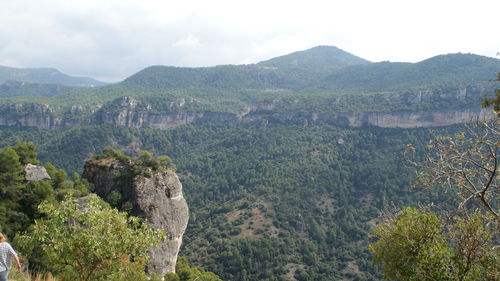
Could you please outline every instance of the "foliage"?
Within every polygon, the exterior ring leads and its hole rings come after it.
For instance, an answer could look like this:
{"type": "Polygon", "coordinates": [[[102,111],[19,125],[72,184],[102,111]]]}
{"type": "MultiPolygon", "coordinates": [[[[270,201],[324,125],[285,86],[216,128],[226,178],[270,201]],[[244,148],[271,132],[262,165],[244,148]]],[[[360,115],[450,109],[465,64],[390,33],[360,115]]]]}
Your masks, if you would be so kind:
{"type": "Polygon", "coordinates": [[[355,65],[347,67],[330,75],[323,80],[319,87],[326,89],[335,90],[366,92],[424,90],[440,88],[465,88],[473,85],[478,86],[484,86],[488,85],[488,81],[487,77],[491,77],[491,73],[496,73],[500,67],[500,60],[477,55],[457,53],[437,56],[417,63],[397,63],[387,61],[362,65],[355,65]]]}
{"type": "Polygon", "coordinates": [[[49,181],[26,181],[24,175],[24,166],[27,164],[39,164],[35,150],[36,146],[32,143],[16,141],[15,145],[11,147],[6,146],[0,154],[0,229],[9,236],[14,236],[15,233],[26,229],[34,220],[42,215],[38,212],[38,204],[44,201],[54,202],[58,196],[60,199],[64,194],[81,195],[86,195],[90,191],[90,187],[87,181],[79,178],[79,176],[74,176],[72,181],[68,180],[65,172],[56,168],[51,163],[46,163],[46,169],[52,179],[49,181]]]}
{"type": "Polygon", "coordinates": [[[192,267],[188,264],[187,259],[183,258],[178,258],[176,266],[176,273],[167,273],[164,280],[167,281],[223,281],[217,276],[211,272],[206,272],[202,269],[197,267],[192,267]]]}
{"type": "Polygon", "coordinates": [[[137,218],[130,217],[111,208],[95,196],[90,196],[78,201],[68,198],[59,204],[42,203],[39,208],[45,217],[37,220],[27,233],[17,237],[17,243],[28,257],[36,259],[42,268],[55,273],[63,280],[113,280],[147,280],[144,270],[148,248],[164,238],[162,231],[153,230],[137,218]]]}
{"type": "MultiPolygon", "coordinates": [[[[496,113],[499,118],[500,116],[500,89],[495,89],[494,93],[496,97],[492,98],[485,98],[482,104],[483,107],[486,107],[493,106],[493,109],[496,113]]],[[[498,74],[498,78],[494,81],[500,82],[500,72],[498,74]]]]}
{"type": "Polygon", "coordinates": [[[50,274],[51,273],[45,274],[35,274],[32,277],[30,273],[26,274],[17,270],[18,269],[12,269],[9,273],[9,280],[14,281],[57,281],[59,280],[50,274]]]}
{"type": "MultiPolygon", "coordinates": [[[[190,209],[190,222],[184,238],[181,254],[189,258],[193,265],[201,266],[227,280],[286,280],[290,275],[301,281],[349,278],[361,280],[380,280],[383,274],[371,263],[371,256],[366,247],[371,226],[381,210],[393,204],[403,206],[426,200],[422,195],[408,193],[412,175],[401,159],[404,143],[426,143],[430,131],[426,129],[407,130],[371,128],[353,129],[317,122],[284,122],[270,118],[249,123],[208,123],[184,126],[166,131],[106,126],[79,127],[66,130],[38,130],[2,129],[3,142],[15,142],[16,137],[36,142],[42,158],[66,167],[72,172],[81,169],[81,164],[87,155],[98,153],[108,144],[121,149],[131,158],[138,155],[138,148],[150,151],[154,155],[168,154],[174,159],[190,209]]],[[[444,133],[453,133],[459,126],[439,130],[444,133]]]]}
{"type": "Polygon", "coordinates": [[[39,160],[37,158],[37,154],[35,151],[36,148],[34,144],[30,142],[21,142],[19,140],[13,148],[16,152],[20,158],[20,161],[22,165],[30,164],[37,165],[39,164],[39,160]]]}
{"type": "Polygon", "coordinates": [[[370,246],[370,250],[374,253],[374,261],[383,265],[384,273],[387,278],[402,280],[453,280],[448,272],[448,268],[451,258],[450,250],[447,246],[446,240],[442,234],[444,226],[435,214],[431,212],[422,211],[412,208],[405,208],[394,218],[387,218],[374,229],[373,234],[378,240],[370,246]]]}
{"type": "Polygon", "coordinates": [[[370,245],[370,249],[374,254],[374,262],[383,265],[384,274],[386,278],[401,280],[496,280],[499,274],[497,264],[499,256],[492,240],[493,227],[486,224],[488,219],[478,211],[467,217],[455,217],[453,222],[446,229],[441,219],[434,213],[427,210],[420,210],[413,208],[404,208],[395,217],[387,217],[374,229],[373,236],[378,240],[370,245]]]}
{"type": "Polygon", "coordinates": [[[93,159],[99,160],[104,159],[115,159],[125,164],[129,164],[135,169],[135,173],[143,173],[145,168],[149,168],[154,171],[160,171],[165,169],[175,171],[176,167],[170,157],[163,155],[158,156],[155,158],[151,152],[144,150],[140,151],[139,155],[137,157],[133,158],[126,156],[123,151],[113,148],[109,146],[105,146],[103,149],[101,154],[97,154],[93,156],[93,159]]]}
{"type": "Polygon", "coordinates": [[[447,136],[432,138],[426,148],[429,153],[425,155],[418,154],[412,145],[407,145],[407,154],[411,155],[410,163],[419,168],[416,185],[431,188],[441,188],[452,191],[450,197],[459,197],[460,205],[451,215],[444,211],[446,206],[439,207],[439,215],[424,209],[404,208],[395,216],[388,216],[373,230],[373,235],[377,240],[370,245],[376,263],[383,265],[384,275],[388,278],[403,280],[497,280],[500,274],[497,263],[500,256],[497,248],[499,219],[498,210],[498,187],[498,151],[500,144],[500,136],[498,131],[499,118],[478,122],[453,137],[447,136]],[[482,209],[477,208],[478,204],[482,209]]]}
{"type": "Polygon", "coordinates": [[[453,137],[445,136],[431,139],[427,147],[428,154],[421,160],[415,160],[415,149],[409,144],[409,152],[414,154],[410,163],[419,168],[417,186],[436,188],[441,188],[445,190],[453,190],[461,199],[460,208],[467,208],[467,204],[478,203],[498,219],[500,218],[499,211],[500,204],[498,195],[500,190],[500,179],[498,174],[500,139],[500,117],[487,121],[477,121],[471,126],[466,127],[466,130],[453,137]]]}

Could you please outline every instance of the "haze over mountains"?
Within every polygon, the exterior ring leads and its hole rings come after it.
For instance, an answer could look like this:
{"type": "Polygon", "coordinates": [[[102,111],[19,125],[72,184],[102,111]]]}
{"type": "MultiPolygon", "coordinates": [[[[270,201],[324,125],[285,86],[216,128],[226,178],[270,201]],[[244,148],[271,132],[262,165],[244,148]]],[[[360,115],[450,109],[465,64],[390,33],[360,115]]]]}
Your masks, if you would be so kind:
{"type": "Polygon", "coordinates": [[[63,73],[56,69],[52,68],[17,68],[2,66],[0,66],[0,84],[10,80],[34,83],[59,84],[70,86],[101,86],[107,84],[92,78],[86,77],[77,77],[68,75],[63,73]]]}

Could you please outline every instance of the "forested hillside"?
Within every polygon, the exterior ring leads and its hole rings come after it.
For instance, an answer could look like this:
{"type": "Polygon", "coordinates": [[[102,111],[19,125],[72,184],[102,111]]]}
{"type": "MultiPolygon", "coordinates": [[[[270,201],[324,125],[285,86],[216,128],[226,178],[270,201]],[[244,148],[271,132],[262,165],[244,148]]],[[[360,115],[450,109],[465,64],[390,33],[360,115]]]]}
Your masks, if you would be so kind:
{"type": "MultiPolygon", "coordinates": [[[[434,57],[418,63],[370,62],[333,47],[323,46],[254,64],[193,68],[151,66],[114,85],[99,87],[90,91],[5,98],[0,99],[0,147],[15,145],[18,140],[36,143],[39,159],[65,169],[68,174],[81,173],[84,161],[108,146],[124,151],[126,155],[134,157],[146,149],[156,155],[169,155],[177,167],[191,214],[180,255],[227,280],[318,280],[382,280],[382,270],[372,264],[372,254],[368,251],[369,235],[384,210],[452,199],[448,193],[430,194],[410,190],[414,174],[403,157],[403,150],[411,143],[419,152],[431,135],[449,135],[460,131],[464,123],[477,116],[493,116],[492,112],[479,107],[481,100],[497,86],[491,80],[500,68],[500,60],[469,54],[453,54],[434,57]]],[[[21,225],[9,233],[23,229],[21,225]]]]}
{"type": "MultiPolygon", "coordinates": [[[[18,138],[33,141],[38,145],[41,158],[80,173],[83,160],[107,145],[112,145],[134,155],[140,149],[148,149],[159,155],[167,154],[173,157],[192,213],[181,255],[217,274],[225,280],[286,280],[293,277],[299,280],[332,280],[345,278],[355,280],[379,280],[381,275],[373,266],[367,248],[367,236],[381,210],[395,206],[413,205],[426,200],[425,196],[410,192],[411,173],[401,156],[406,143],[424,143],[430,134],[428,129],[403,130],[393,129],[350,129],[324,124],[307,126],[292,123],[284,124],[260,121],[244,125],[215,123],[198,126],[185,126],[169,131],[107,127],[84,127],[63,131],[2,129],[1,134],[4,146],[18,138]]],[[[452,128],[439,133],[452,133],[452,128]]]]}
{"type": "Polygon", "coordinates": [[[75,115],[74,107],[85,108],[75,116],[80,119],[118,98],[129,96],[139,99],[153,97],[157,100],[153,104],[167,104],[180,99],[193,102],[197,106],[184,111],[206,112],[232,112],[240,113],[264,103],[279,103],[281,111],[290,112],[302,111],[315,112],[318,107],[327,107],[321,112],[359,112],[409,110],[434,110],[441,107],[448,97],[457,100],[463,106],[477,106],[481,97],[494,89],[491,82],[500,66],[500,60],[471,54],[453,54],[438,56],[416,63],[396,63],[386,62],[372,63],[334,47],[322,46],[255,64],[243,65],[228,65],[198,68],[190,68],[159,66],[152,66],[132,75],[121,83],[97,88],[89,91],[51,89],[44,86],[28,85],[26,91],[9,88],[3,96],[12,98],[0,99],[0,103],[15,104],[31,102],[48,105],[51,109],[51,115],[58,116],[75,115]],[[455,92],[469,88],[469,94],[461,95],[455,92]],[[404,95],[418,96],[406,101],[404,95]],[[420,99],[418,95],[424,95],[425,99],[420,99]]]}

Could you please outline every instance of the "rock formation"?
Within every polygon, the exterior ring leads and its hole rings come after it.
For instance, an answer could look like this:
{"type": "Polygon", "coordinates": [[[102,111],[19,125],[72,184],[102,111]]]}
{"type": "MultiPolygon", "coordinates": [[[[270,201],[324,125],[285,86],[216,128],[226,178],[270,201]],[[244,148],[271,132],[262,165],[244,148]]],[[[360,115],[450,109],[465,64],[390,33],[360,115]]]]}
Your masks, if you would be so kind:
{"type": "Polygon", "coordinates": [[[44,167],[30,164],[27,164],[24,169],[25,175],[25,179],[28,181],[39,181],[50,180],[51,178],[44,167]]]}
{"type": "Polygon", "coordinates": [[[154,229],[163,229],[168,236],[167,240],[150,250],[150,261],[148,265],[148,272],[163,275],[169,272],[174,272],[178,253],[187,224],[189,215],[187,204],[182,193],[182,186],[176,174],[171,170],[153,171],[149,168],[141,167],[142,171],[138,172],[131,160],[119,160],[111,158],[88,160],[85,165],[83,177],[95,185],[95,191],[99,196],[106,198],[113,192],[118,192],[121,196],[121,202],[125,204],[131,204],[131,215],[143,217],[154,229]]]}
{"type": "MultiPolygon", "coordinates": [[[[346,126],[355,127],[372,126],[390,128],[409,128],[445,126],[463,123],[486,116],[493,116],[492,110],[479,108],[479,102],[485,89],[465,88],[445,91],[423,91],[392,94],[366,95],[345,95],[334,98],[332,105],[338,109],[325,112],[306,111],[282,108],[283,103],[278,100],[264,101],[254,104],[250,104],[245,108],[240,108],[238,112],[218,111],[190,111],[183,106],[188,102],[183,98],[172,103],[171,108],[177,109],[164,111],[153,110],[154,105],[132,97],[122,97],[104,105],[98,105],[86,107],[74,106],[63,114],[55,112],[49,105],[32,103],[20,104],[0,104],[0,126],[36,127],[44,129],[65,128],[86,125],[104,125],[122,126],[134,128],[151,128],[165,130],[192,123],[215,122],[248,122],[264,119],[278,121],[297,121],[306,124],[318,120],[324,122],[346,126]],[[361,110],[355,112],[349,111],[347,105],[354,103],[370,105],[377,102],[384,104],[397,104],[409,106],[405,109],[398,108],[374,111],[375,107],[368,106],[361,110]],[[431,103],[444,101],[461,106],[432,109],[431,103]],[[426,110],[420,110],[419,105],[423,106],[426,110]]],[[[298,99],[293,103],[301,103],[298,99]]]]}

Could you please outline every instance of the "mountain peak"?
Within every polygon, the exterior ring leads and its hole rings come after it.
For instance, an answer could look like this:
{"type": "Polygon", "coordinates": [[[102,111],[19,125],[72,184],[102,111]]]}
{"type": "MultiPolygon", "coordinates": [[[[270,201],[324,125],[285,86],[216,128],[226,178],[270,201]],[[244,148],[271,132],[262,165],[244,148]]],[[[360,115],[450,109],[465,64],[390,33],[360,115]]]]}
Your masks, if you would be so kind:
{"type": "Polygon", "coordinates": [[[305,50],[278,57],[258,63],[257,65],[271,67],[275,67],[285,69],[309,69],[307,70],[316,69],[339,69],[347,66],[371,63],[369,61],[354,55],[334,46],[321,45],[305,50]]]}

